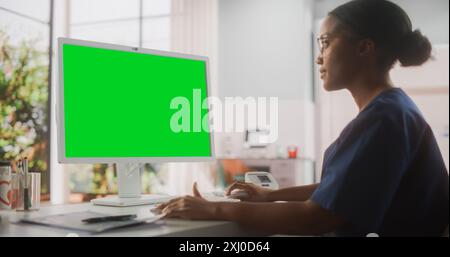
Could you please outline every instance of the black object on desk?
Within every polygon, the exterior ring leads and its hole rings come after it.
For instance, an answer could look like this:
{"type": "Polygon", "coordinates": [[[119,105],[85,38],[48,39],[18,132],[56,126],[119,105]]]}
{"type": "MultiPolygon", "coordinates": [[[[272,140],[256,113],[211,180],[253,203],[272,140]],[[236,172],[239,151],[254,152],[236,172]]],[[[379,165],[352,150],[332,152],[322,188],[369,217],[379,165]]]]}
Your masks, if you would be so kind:
{"type": "Polygon", "coordinates": [[[84,219],[83,218],[82,222],[89,223],[95,223],[113,221],[124,221],[134,219],[138,216],[136,215],[120,215],[118,216],[112,216],[96,217],[84,219]]]}

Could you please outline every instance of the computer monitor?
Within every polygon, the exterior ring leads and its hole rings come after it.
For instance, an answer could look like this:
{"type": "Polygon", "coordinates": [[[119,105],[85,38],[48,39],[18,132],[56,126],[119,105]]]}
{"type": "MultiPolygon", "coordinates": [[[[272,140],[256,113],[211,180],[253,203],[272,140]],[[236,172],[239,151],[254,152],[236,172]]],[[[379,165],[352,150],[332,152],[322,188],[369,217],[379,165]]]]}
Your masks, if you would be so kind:
{"type": "Polygon", "coordinates": [[[209,130],[210,124],[208,97],[209,93],[208,70],[208,57],[117,45],[65,38],[58,38],[59,82],[57,96],[57,104],[58,162],[63,163],[115,163],[118,177],[118,197],[110,197],[93,200],[94,204],[117,206],[125,206],[147,204],[163,201],[166,196],[158,195],[141,195],[140,173],[143,163],[190,161],[211,161],[214,156],[213,133],[209,130]]]}

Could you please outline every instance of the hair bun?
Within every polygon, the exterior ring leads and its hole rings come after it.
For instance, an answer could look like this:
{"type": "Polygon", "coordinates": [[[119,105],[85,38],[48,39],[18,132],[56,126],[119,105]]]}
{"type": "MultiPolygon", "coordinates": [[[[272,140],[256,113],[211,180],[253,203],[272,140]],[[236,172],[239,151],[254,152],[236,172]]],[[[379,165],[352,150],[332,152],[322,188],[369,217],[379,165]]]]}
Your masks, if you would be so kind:
{"type": "Polygon", "coordinates": [[[430,58],[431,54],[432,46],[428,38],[423,35],[420,30],[416,30],[412,31],[405,35],[400,45],[399,54],[398,58],[402,66],[417,66],[422,64],[426,62],[430,58]]]}

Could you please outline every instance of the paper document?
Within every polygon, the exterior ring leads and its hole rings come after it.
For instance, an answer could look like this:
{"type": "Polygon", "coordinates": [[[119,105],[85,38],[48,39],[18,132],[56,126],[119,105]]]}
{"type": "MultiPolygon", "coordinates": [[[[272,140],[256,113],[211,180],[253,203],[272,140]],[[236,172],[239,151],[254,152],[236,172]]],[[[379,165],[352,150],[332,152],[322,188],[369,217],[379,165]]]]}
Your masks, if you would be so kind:
{"type": "Polygon", "coordinates": [[[82,212],[70,213],[55,215],[33,218],[25,218],[20,221],[22,222],[43,225],[62,228],[71,229],[96,233],[102,232],[113,229],[136,225],[146,223],[151,223],[156,221],[160,219],[164,216],[163,214],[155,215],[149,215],[148,217],[142,218],[139,217],[135,219],[122,221],[109,221],[97,223],[88,223],[82,222],[83,219],[108,216],[104,214],[90,211],[86,211],[82,212]]]}

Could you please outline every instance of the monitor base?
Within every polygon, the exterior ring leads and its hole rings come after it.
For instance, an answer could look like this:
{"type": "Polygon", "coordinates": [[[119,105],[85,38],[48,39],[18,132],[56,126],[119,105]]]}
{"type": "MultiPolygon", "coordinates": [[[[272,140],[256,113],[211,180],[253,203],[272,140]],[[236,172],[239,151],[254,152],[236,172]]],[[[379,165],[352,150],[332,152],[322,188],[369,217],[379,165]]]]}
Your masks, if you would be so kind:
{"type": "Polygon", "coordinates": [[[173,196],[152,194],[150,195],[142,195],[139,197],[122,198],[115,196],[100,198],[91,200],[91,203],[95,205],[109,206],[118,207],[123,207],[143,205],[148,205],[162,203],[170,200],[174,198],[173,196]]]}

